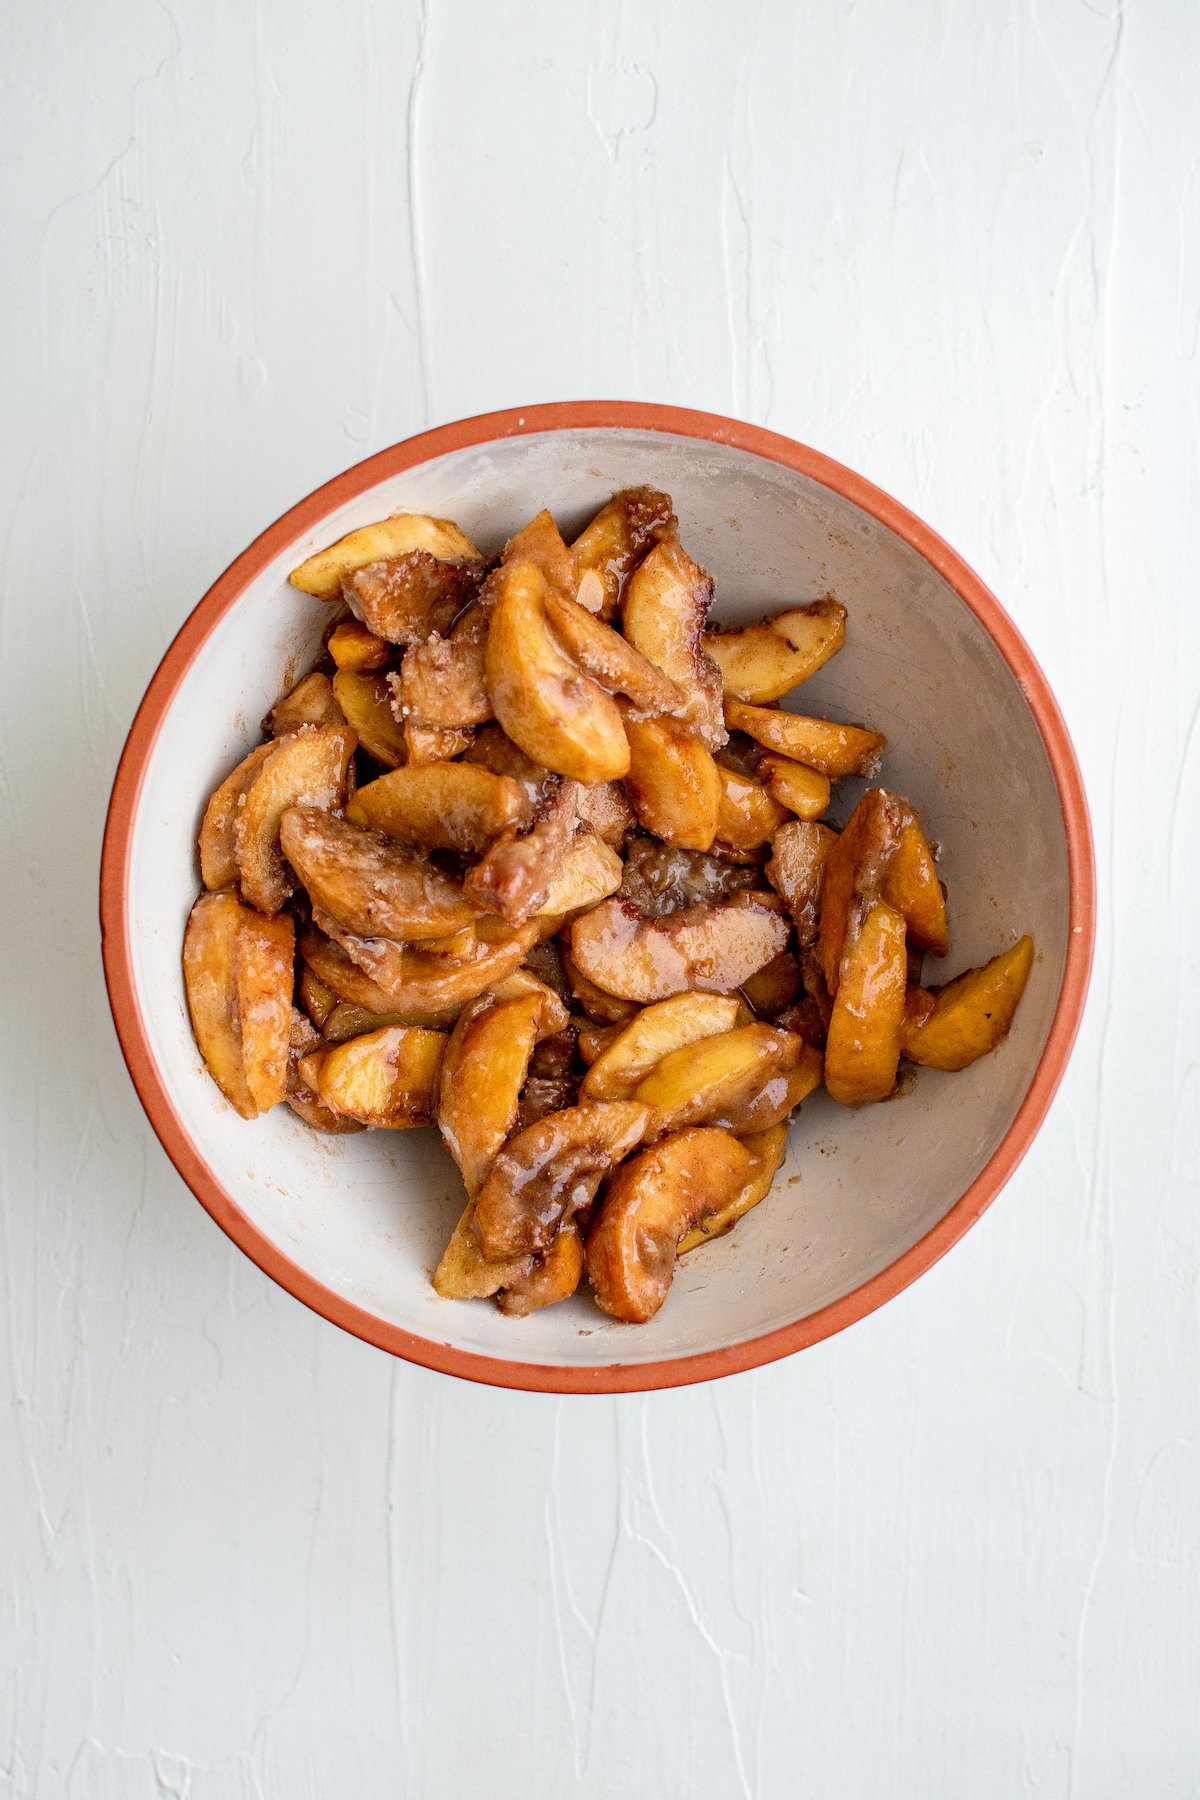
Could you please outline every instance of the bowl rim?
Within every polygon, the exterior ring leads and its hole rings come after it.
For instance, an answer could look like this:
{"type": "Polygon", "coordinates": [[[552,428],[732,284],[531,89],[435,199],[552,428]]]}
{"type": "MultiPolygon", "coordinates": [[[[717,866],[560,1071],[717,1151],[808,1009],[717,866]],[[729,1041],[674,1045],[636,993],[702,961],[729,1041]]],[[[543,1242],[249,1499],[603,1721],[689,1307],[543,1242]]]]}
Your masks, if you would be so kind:
{"type": "Polygon", "coordinates": [[[970,567],[929,527],[879,487],[823,454],[773,431],[716,414],[660,404],[600,400],[541,404],[476,415],[417,434],[363,460],[322,484],[271,524],[231,563],[190,613],[159,663],[132,723],[117,767],[104,830],[100,883],[100,924],[105,981],[121,1051],[148,1120],[177,1171],[211,1217],[260,1269],[312,1310],[368,1343],[428,1369],[501,1387],[560,1393],[617,1393],[680,1386],[748,1370],[809,1347],[864,1317],[903,1290],[945,1254],[983,1213],[1016,1169],[1046,1116],[1077,1037],[1087,992],[1095,937],[1095,869],[1089,817],[1081,773],[1062,714],[1036,659],[1000,603],[970,567]],[[798,472],[853,503],[909,544],[953,589],[995,643],[1028,702],[1048,756],[1062,811],[1068,858],[1069,912],[1065,965],[1054,1016],[1039,1063],[1008,1129],[983,1169],[934,1227],[884,1269],[841,1297],[797,1321],[722,1348],[639,1363],[614,1362],[592,1367],[531,1363],[462,1349],[389,1323],[348,1300],[291,1260],[244,1212],[215,1177],[184,1127],[155,1064],[134,983],[128,888],[134,824],[146,770],[166,714],[203,644],[260,571],[324,516],[383,480],[452,452],[504,439],[565,430],[642,429],[726,445],[798,472]]]}

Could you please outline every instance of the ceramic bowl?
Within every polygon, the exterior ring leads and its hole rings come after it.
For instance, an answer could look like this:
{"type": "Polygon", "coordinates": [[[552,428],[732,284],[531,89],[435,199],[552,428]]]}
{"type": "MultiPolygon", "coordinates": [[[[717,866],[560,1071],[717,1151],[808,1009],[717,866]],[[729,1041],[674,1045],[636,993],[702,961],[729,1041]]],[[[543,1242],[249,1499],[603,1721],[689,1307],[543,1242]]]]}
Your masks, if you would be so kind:
{"type": "MultiPolygon", "coordinates": [[[[881,1305],[940,1257],[992,1201],[1033,1139],[1062,1075],[1083,1009],[1093,939],[1093,875],[1086,802],[1068,735],[1047,683],[1010,619],[973,573],[927,526],[867,482],[816,452],[760,429],[710,415],[646,405],[587,403],[534,407],[448,425],[382,452],[328,483],[264,532],[201,600],[163,659],[134,721],[116,778],[105,837],[101,904],[106,974],[120,1044],[149,1119],[180,1174],[220,1226],[270,1277],[333,1322],[388,1351],[445,1372],[508,1386],[564,1391],[615,1391],[675,1385],[746,1369],[810,1345],[881,1305]],[[889,738],[882,780],[919,806],[949,889],[953,949],[936,981],[985,960],[1028,931],[1038,958],[1012,1032],[999,1050],[958,1075],[924,1070],[889,1103],[849,1112],[819,1093],[802,1106],[773,1193],[728,1236],[683,1258],[664,1309],[644,1327],[610,1322],[586,1295],[519,1321],[486,1304],[440,1300],[428,1280],[464,1199],[458,1175],[431,1130],[322,1137],[281,1107],[251,1124],[234,1114],[204,1071],[189,1029],[180,971],[181,934],[198,886],[195,833],[209,791],[258,737],[258,721],[318,651],[327,610],[286,583],[288,569],[355,526],[403,508],[455,518],[486,553],[546,503],[568,534],[618,487],[648,482],[673,494],[685,545],[716,576],[717,618],[731,623],[832,593],[849,608],[847,647],[802,690],[805,711],[871,724],[889,738]]],[[[840,823],[863,784],[845,783],[833,817],[840,823]]]]}

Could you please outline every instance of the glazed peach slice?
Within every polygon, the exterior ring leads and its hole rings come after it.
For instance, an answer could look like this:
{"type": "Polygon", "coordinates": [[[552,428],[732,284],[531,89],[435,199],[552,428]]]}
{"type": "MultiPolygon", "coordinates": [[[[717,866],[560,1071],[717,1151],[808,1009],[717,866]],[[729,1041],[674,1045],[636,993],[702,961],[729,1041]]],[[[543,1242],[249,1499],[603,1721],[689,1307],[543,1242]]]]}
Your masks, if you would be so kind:
{"type": "Polygon", "coordinates": [[[829,778],[788,757],[764,751],[758,759],[757,772],[771,796],[790,812],[802,820],[816,820],[828,809],[831,796],[831,784],[829,778]]]}
{"type": "Polygon", "coordinates": [[[581,1013],[594,1024],[604,1027],[622,1025],[635,1016],[639,1009],[637,1003],[612,995],[585,976],[575,962],[566,943],[560,942],[559,951],[564,974],[573,997],[581,1013]]]}
{"type": "Polygon", "coordinates": [[[771,704],[813,674],[843,647],[845,635],[846,608],[830,598],[803,607],[793,608],[745,628],[707,631],[703,638],[704,648],[720,668],[725,696],[757,705],[771,704]]]}
{"type": "Polygon", "coordinates": [[[590,827],[605,843],[619,851],[623,850],[628,835],[635,823],[635,814],[620,783],[612,782],[579,789],[577,811],[580,822],[590,827]]]}
{"type": "Polygon", "coordinates": [[[348,956],[345,950],[322,932],[314,929],[302,933],[298,946],[306,971],[335,997],[335,1004],[346,1004],[373,1016],[375,1024],[400,1022],[434,1028],[452,1025],[461,1007],[461,1001],[451,1006],[402,1006],[348,956]]]}
{"type": "Polygon", "coordinates": [[[520,1256],[501,1261],[488,1261],[483,1257],[474,1223],[474,1203],[463,1211],[433,1277],[433,1287],[443,1298],[470,1299],[496,1296],[501,1311],[520,1316],[567,1298],[577,1288],[584,1266],[583,1244],[577,1231],[570,1225],[559,1232],[545,1253],[520,1256]]]}
{"type": "Polygon", "coordinates": [[[786,711],[746,704],[733,698],[725,701],[725,718],[730,728],[743,731],[766,749],[790,757],[832,779],[855,775],[870,776],[877,772],[887,740],[883,735],[860,726],[804,717],[786,711]]]}
{"type": "Polygon", "coordinates": [[[943,1070],[959,1071],[997,1047],[1009,1031],[1032,968],[1034,953],[1033,940],[1027,936],[983,966],[968,971],[937,990],[909,990],[901,1038],[902,1053],[911,1061],[943,1070]]]}
{"type": "Polygon", "coordinates": [[[383,673],[365,674],[342,668],[334,675],[332,685],[334,696],[347,721],[365,750],[377,761],[389,768],[399,767],[406,762],[408,755],[402,724],[395,718],[392,706],[391,676],[383,673]]]}
{"type": "Polygon", "coordinates": [[[327,1134],[339,1135],[356,1133],[366,1129],[359,1121],[343,1117],[325,1106],[299,1075],[299,1063],[306,1056],[325,1047],[321,1034],[303,1013],[293,1009],[291,1033],[288,1055],[288,1073],[285,1099],[290,1109],[310,1127],[327,1134]]]}
{"type": "Polygon", "coordinates": [[[276,742],[244,791],[235,814],[233,831],[235,858],[243,897],[260,911],[271,914],[280,910],[293,887],[279,844],[280,821],[287,810],[301,800],[315,808],[330,809],[344,804],[349,763],[355,746],[354,733],[345,726],[306,727],[276,742]]]}
{"type": "Polygon", "coordinates": [[[551,590],[546,595],[546,610],[551,629],[574,663],[608,692],[625,695],[639,714],[652,717],[678,708],[684,700],[680,688],[624,638],[571,598],[551,590]]]}
{"type": "Polygon", "coordinates": [[[266,743],[253,748],[216,789],[209,799],[202,822],[198,842],[202,878],[206,889],[215,890],[233,885],[238,877],[235,849],[234,828],[242,797],[275,747],[274,743],[266,743]]]}
{"type": "Polygon", "coordinates": [[[623,876],[623,863],[617,853],[589,830],[580,830],[575,835],[566,853],[561,866],[537,910],[537,917],[559,920],[591,907],[615,893],[620,886],[623,876]]]}
{"type": "Polygon", "coordinates": [[[669,496],[644,486],[618,492],[608,501],[573,542],[572,552],[578,576],[577,599],[591,611],[607,621],[617,612],[623,589],[638,561],[649,548],[676,529],[677,523],[669,496]]]}
{"type": "Polygon", "coordinates": [[[522,926],[502,926],[496,935],[483,936],[483,924],[477,927],[473,953],[460,959],[423,953],[419,944],[408,947],[380,937],[365,937],[345,931],[319,908],[314,910],[314,924],[345,951],[348,957],[369,979],[369,992],[384,999],[381,1011],[416,1015],[442,1013],[456,1009],[517,970],[538,937],[538,924],[532,921],[522,926]]]}
{"type": "Polygon", "coordinates": [[[347,722],[334,694],[330,678],[322,672],[313,672],[305,677],[277,703],[264,721],[264,728],[273,738],[281,738],[307,725],[343,725],[347,722]]]}
{"type": "Polygon", "coordinates": [[[902,915],[882,900],[871,904],[858,928],[848,935],[827,1034],[824,1068],[825,1085],[831,1097],[846,1105],[856,1106],[888,1097],[895,1085],[905,1011],[906,981],[905,927],[902,915]]]}
{"type": "Polygon", "coordinates": [[[280,820],[281,849],[317,907],[328,913],[343,930],[365,937],[384,937],[400,943],[443,938],[474,925],[480,912],[465,896],[460,884],[421,855],[382,832],[370,830],[311,806],[292,806],[280,820]]]}
{"type": "Polygon", "coordinates": [[[506,542],[501,557],[501,567],[530,562],[538,568],[553,591],[569,596],[574,596],[577,579],[575,561],[548,508],[544,508],[506,542]]]}
{"type": "Polygon", "coordinates": [[[720,670],[703,647],[702,636],[713,591],[712,579],[684,551],[677,536],[669,534],[652,548],[630,578],[622,603],[622,622],[625,638],[676,685],[684,699],[674,715],[694,729],[709,749],[717,748],[726,741],[720,670]]]}
{"type": "Polygon", "coordinates": [[[387,1026],[302,1057],[298,1067],[299,1076],[326,1108],[368,1126],[386,1129],[406,1129],[431,1123],[436,1105],[440,1067],[447,1040],[445,1034],[417,1027],[387,1026]]]}
{"type": "Polygon", "coordinates": [[[791,950],[785,950],[744,982],[740,991],[756,1016],[773,1019],[795,1002],[802,988],[802,972],[799,957],[791,950]]]}
{"type": "Polygon", "coordinates": [[[838,836],[830,828],[816,822],[793,820],[779,827],[772,839],[772,854],[766,865],[767,878],[783,899],[791,916],[802,948],[816,943],[820,928],[820,908],[826,860],[838,836]]]}
{"type": "Polygon", "coordinates": [[[706,1215],[718,1213],[737,1199],[750,1181],[756,1162],[751,1151],[729,1133],[718,1129],[700,1127],[677,1131],[639,1154],[612,1175],[587,1243],[586,1268],[598,1305],[607,1313],[623,1322],[642,1323],[654,1316],[663,1304],[672,1282],[679,1244],[706,1215]]]}
{"type": "Polygon", "coordinates": [[[646,1108],[629,1101],[579,1105],[554,1112],[512,1137],[496,1157],[476,1200],[476,1224],[483,1253],[492,1260],[546,1250],[560,1227],[591,1202],[602,1178],[640,1141],[649,1115],[646,1108]]]}
{"type": "Polygon", "coordinates": [[[648,1138],[730,1115],[757,1096],[806,1047],[784,1028],[757,1023],[710,1036],[667,1053],[638,1085],[631,1097],[651,1110],[646,1134],[648,1138]]]}
{"type": "Polygon", "coordinates": [[[183,963],[185,990],[195,1039],[211,1075],[223,1094],[243,1117],[254,1118],[285,1097],[291,1029],[294,928],[290,917],[266,918],[241,904],[231,888],[202,895],[192,909],[184,936],[183,963]]]}
{"type": "Polygon", "coordinates": [[[480,554],[454,522],[419,514],[397,513],[382,521],[356,529],[304,561],[288,577],[292,585],[322,600],[335,600],[339,595],[343,578],[358,569],[380,561],[419,552],[446,563],[479,562],[480,554]]]}
{"type": "Polygon", "coordinates": [[[393,645],[373,632],[359,620],[350,617],[339,622],[329,636],[326,647],[337,668],[359,673],[370,673],[384,668],[395,653],[393,645]]]}
{"type": "Polygon", "coordinates": [[[707,1115],[705,1122],[721,1126],[740,1136],[769,1129],[781,1123],[821,1084],[823,1077],[823,1053],[789,1027],[787,1029],[788,1040],[766,1080],[746,1098],[733,1100],[707,1115]]]}
{"type": "Polygon", "coordinates": [[[546,597],[552,590],[537,565],[525,562],[503,567],[496,575],[496,597],[485,657],[487,687],[495,716],[509,737],[535,761],[556,772],[588,784],[619,779],[629,770],[629,751],[619,709],[613,697],[578,669],[556,642],[547,622],[546,597]]]}
{"type": "Polygon", "coordinates": [[[720,772],[711,753],[694,728],[674,718],[637,719],[626,716],[626,731],[630,760],[626,789],[640,824],[671,848],[708,851],[717,836],[723,792],[720,772]]]}
{"type": "Polygon", "coordinates": [[[718,764],[718,774],[722,789],[718,816],[716,840],[720,846],[737,853],[756,852],[789,817],[788,809],[774,798],[762,782],[718,764]]]}
{"type": "Polygon", "coordinates": [[[737,997],[712,994],[682,993],[642,1009],[629,1023],[619,1028],[591,1063],[580,1090],[583,1101],[630,1099],[638,1086],[666,1056],[700,1040],[733,1030],[741,1010],[737,997]]]}
{"type": "Polygon", "coordinates": [[[643,919],[630,904],[612,897],[575,920],[571,928],[571,958],[586,978],[618,998],[648,1003],[688,990],[729,994],[786,947],[790,929],[777,896],[751,892],[739,893],[724,901],[651,920],[643,919]]]}
{"type": "Polygon", "coordinates": [[[465,876],[464,893],[478,906],[518,924],[540,909],[565,860],[576,833],[579,784],[571,779],[551,781],[541,793],[533,824],[526,832],[509,826],[491,845],[484,856],[465,876]]]}
{"type": "Polygon", "coordinates": [[[522,817],[523,794],[515,781],[469,763],[439,763],[423,767],[406,766],[388,773],[358,789],[345,814],[353,824],[386,832],[389,836],[424,848],[479,853],[522,817]]]}
{"type": "Polygon", "coordinates": [[[879,787],[864,794],[843,831],[827,849],[821,881],[819,953],[825,981],[831,995],[836,994],[847,933],[855,917],[861,915],[871,903],[882,896],[908,813],[903,801],[879,787]]]}
{"type": "Polygon", "coordinates": [[[450,1038],[442,1066],[436,1119],[444,1144],[458,1166],[470,1197],[477,1193],[495,1157],[512,1130],[541,1019],[541,1002],[535,993],[498,1003],[475,1003],[465,1008],[450,1038]]]}
{"type": "Polygon", "coordinates": [[[904,915],[910,944],[919,950],[942,956],[948,954],[949,936],[945,896],[938,878],[932,853],[919,819],[907,808],[907,816],[900,831],[898,844],[883,885],[883,896],[904,915]]]}
{"type": "Polygon", "coordinates": [[[745,1185],[733,1199],[717,1210],[703,1215],[697,1224],[683,1236],[676,1249],[679,1256],[727,1234],[740,1219],[767,1195],[786,1152],[787,1126],[781,1122],[765,1130],[744,1136],[740,1140],[752,1158],[751,1170],[745,1185]]]}

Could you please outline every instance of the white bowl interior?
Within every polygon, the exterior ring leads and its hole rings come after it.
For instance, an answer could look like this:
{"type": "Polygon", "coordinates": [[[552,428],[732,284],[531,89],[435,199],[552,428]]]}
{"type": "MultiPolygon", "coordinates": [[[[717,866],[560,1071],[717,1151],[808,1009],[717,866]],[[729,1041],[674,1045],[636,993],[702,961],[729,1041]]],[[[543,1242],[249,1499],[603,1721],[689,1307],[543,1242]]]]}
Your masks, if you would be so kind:
{"type": "MultiPolygon", "coordinates": [[[[628,1364],[709,1351],[796,1322],[883,1270],[939,1221],[989,1160],[1027,1089],[1048,1033],[1062,975],[1068,933],[1066,840],[1055,784],[1034,719],[1014,676],[974,616],[924,558],[866,513],[808,478],[736,449],[637,428],[539,433],[452,453],[378,485],[330,515],[265,570],[211,635],[177,693],[151,756],[134,821],[131,863],[132,952],[138,998],[154,1055],[182,1123],[218,1181],[268,1239],[324,1286],[383,1320],[463,1350],[536,1363],[628,1364]],[[1039,954],[1011,1036],[999,1051],[957,1076],[925,1071],[885,1105],[847,1112],[821,1094],[803,1104],[774,1192],[727,1237],[682,1259],[668,1303],[650,1324],[635,1329],[606,1320],[586,1295],[518,1322],[489,1304],[441,1301],[428,1279],[465,1198],[457,1172],[430,1130],[330,1138],[311,1132],[284,1107],[251,1124],[235,1116],[205,1073],[190,1033],[180,974],[181,934],[198,886],[194,836],[209,791],[258,737],[257,721],[317,652],[327,611],[286,584],[294,563],[353,527],[403,507],[452,517],[489,552],[545,503],[567,529],[579,525],[616,488],[645,481],[672,492],[686,545],[717,579],[716,617],[733,622],[832,593],[850,609],[846,649],[802,689],[804,710],[871,724],[889,736],[883,781],[915,802],[941,851],[940,873],[948,885],[953,948],[944,966],[927,959],[926,980],[945,980],[1031,931],[1039,954]]],[[[844,784],[835,817],[846,814],[863,784],[844,784]]]]}

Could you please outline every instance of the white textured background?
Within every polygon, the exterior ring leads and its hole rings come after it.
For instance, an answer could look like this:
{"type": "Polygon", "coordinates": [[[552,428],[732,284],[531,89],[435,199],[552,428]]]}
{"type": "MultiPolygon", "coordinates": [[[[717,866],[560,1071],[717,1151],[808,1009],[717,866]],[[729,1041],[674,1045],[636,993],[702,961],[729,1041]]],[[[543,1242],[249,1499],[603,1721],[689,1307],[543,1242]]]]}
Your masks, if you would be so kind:
{"type": "Polygon", "coordinates": [[[0,1796],[86,1800],[663,1796],[936,1800],[1193,1800],[1200,1791],[1200,731],[1200,130],[1200,13],[1190,0],[1034,0],[1029,8],[938,0],[660,0],[580,6],[544,1],[10,0],[0,23],[4,399],[0,454],[3,1054],[0,1796]],[[582,395],[674,400],[760,421],[844,459],[917,509],[978,567],[1017,618],[1062,700],[1090,785],[1102,881],[1097,969],[1085,1032],[1050,1121],[1011,1187],[953,1255],[882,1312],[794,1360],[705,1389],[596,1402],[497,1393],[395,1364],[306,1312],[242,1259],[185,1191],[149,1132],[117,1054],[100,980],[94,892],[104,803],[125,728],[163,647],[206,585],[268,520],[339,468],[430,423],[497,406],[582,395]]]}

